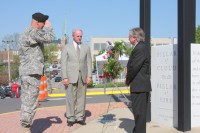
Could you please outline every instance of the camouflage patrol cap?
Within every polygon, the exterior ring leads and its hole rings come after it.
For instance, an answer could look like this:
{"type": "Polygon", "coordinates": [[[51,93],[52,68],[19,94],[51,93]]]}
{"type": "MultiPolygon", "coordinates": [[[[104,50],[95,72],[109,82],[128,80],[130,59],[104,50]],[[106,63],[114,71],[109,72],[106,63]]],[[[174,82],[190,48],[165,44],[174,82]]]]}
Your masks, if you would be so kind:
{"type": "Polygon", "coordinates": [[[33,19],[39,22],[44,22],[50,17],[47,15],[45,15],[39,12],[35,13],[32,15],[32,17],[33,19]]]}

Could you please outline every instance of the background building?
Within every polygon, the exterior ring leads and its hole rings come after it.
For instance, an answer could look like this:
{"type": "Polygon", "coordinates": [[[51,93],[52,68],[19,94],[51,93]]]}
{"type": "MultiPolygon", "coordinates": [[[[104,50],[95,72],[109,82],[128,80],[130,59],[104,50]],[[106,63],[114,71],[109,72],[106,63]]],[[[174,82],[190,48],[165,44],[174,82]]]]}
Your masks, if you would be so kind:
{"type": "MultiPolygon", "coordinates": [[[[106,49],[107,43],[107,41],[111,41],[109,42],[114,43],[116,41],[121,41],[121,40],[125,42],[129,48],[130,47],[133,46],[130,43],[128,38],[106,38],[96,37],[91,39],[91,54],[93,63],[96,63],[93,61],[96,61],[96,56],[97,58],[101,55],[98,56],[99,51],[106,49]]],[[[175,38],[151,38],[151,46],[167,45],[170,44],[177,44],[177,39],[175,38]]],[[[97,61],[96,64],[96,68],[99,69],[95,72],[97,73],[93,73],[93,82],[96,83],[100,83],[99,75],[103,74],[102,73],[101,71],[103,64],[107,61],[102,59],[101,61],[97,61]]],[[[128,60],[129,59],[123,59],[118,61],[120,62],[120,63],[123,67],[124,71],[122,71],[121,75],[115,80],[118,82],[123,82],[125,79],[126,74],[125,73],[126,67],[128,60]]],[[[129,58],[128,56],[127,58],[129,58]]]]}
{"type": "MultiPolygon", "coordinates": [[[[107,41],[109,41],[113,43],[116,41],[120,41],[122,40],[129,46],[127,47],[131,47],[130,43],[128,38],[113,38],[99,37],[95,37],[91,39],[91,52],[93,62],[96,56],[99,52],[101,50],[106,49],[106,45],[107,41]]],[[[165,45],[172,44],[177,44],[177,38],[171,37],[173,38],[151,38],[151,46],[165,45]]]]}
{"type": "Polygon", "coordinates": [[[114,43],[115,41],[119,41],[123,40],[124,41],[128,44],[130,45],[128,38],[101,38],[95,37],[97,38],[92,38],[91,41],[91,50],[92,60],[94,61],[96,56],[99,52],[101,50],[106,49],[107,41],[111,41],[109,42],[114,43]]]}

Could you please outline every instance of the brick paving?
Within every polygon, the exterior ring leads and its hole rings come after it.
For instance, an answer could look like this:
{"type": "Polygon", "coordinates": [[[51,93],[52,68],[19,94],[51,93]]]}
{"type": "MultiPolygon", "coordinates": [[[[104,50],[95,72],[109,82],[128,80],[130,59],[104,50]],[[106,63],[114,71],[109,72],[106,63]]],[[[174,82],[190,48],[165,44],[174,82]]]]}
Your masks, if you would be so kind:
{"type": "MultiPolygon", "coordinates": [[[[34,133],[68,133],[80,127],[82,126],[78,124],[73,125],[75,126],[69,127],[67,126],[66,119],[64,115],[66,108],[65,106],[53,106],[55,107],[38,108],[31,128],[31,132],[34,133]]],[[[0,114],[0,133],[21,133],[21,127],[19,121],[19,117],[20,113],[18,110],[17,112],[13,112],[4,114],[0,114]]],[[[108,110],[109,103],[97,103],[93,104],[86,104],[86,123],[88,123],[93,120],[106,113],[108,110]]],[[[128,106],[121,102],[114,102],[110,103],[109,111],[116,108],[128,108],[126,107],[128,106]]]]}

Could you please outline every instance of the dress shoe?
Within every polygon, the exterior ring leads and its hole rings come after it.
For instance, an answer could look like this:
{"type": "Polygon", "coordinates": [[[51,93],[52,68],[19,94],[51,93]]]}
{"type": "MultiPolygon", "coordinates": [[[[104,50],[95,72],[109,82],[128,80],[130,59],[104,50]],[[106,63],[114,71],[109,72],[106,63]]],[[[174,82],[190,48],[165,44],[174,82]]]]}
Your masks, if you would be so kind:
{"type": "Polygon", "coordinates": [[[86,124],[82,119],[81,121],[77,121],[78,124],[82,125],[86,125],[86,124]]]}

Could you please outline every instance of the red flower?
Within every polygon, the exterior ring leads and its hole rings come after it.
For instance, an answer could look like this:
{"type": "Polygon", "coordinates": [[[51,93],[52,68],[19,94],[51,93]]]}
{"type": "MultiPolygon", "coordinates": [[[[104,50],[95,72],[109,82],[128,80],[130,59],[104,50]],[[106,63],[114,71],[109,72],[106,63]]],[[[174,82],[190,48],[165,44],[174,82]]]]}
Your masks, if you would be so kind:
{"type": "Polygon", "coordinates": [[[104,77],[101,75],[98,77],[101,79],[104,77]]]}
{"type": "Polygon", "coordinates": [[[103,59],[106,59],[106,56],[103,56],[103,59]]]}
{"type": "Polygon", "coordinates": [[[109,52],[108,50],[108,54],[111,55],[113,53],[111,49],[109,52]]]}
{"type": "Polygon", "coordinates": [[[105,75],[106,78],[110,77],[110,75],[111,74],[107,73],[105,75]]]}
{"type": "Polygon", "coordinates": [[[107,66],[107,64],[106,62],[103,66],[105,66],[103,67],[107,66]]]}

